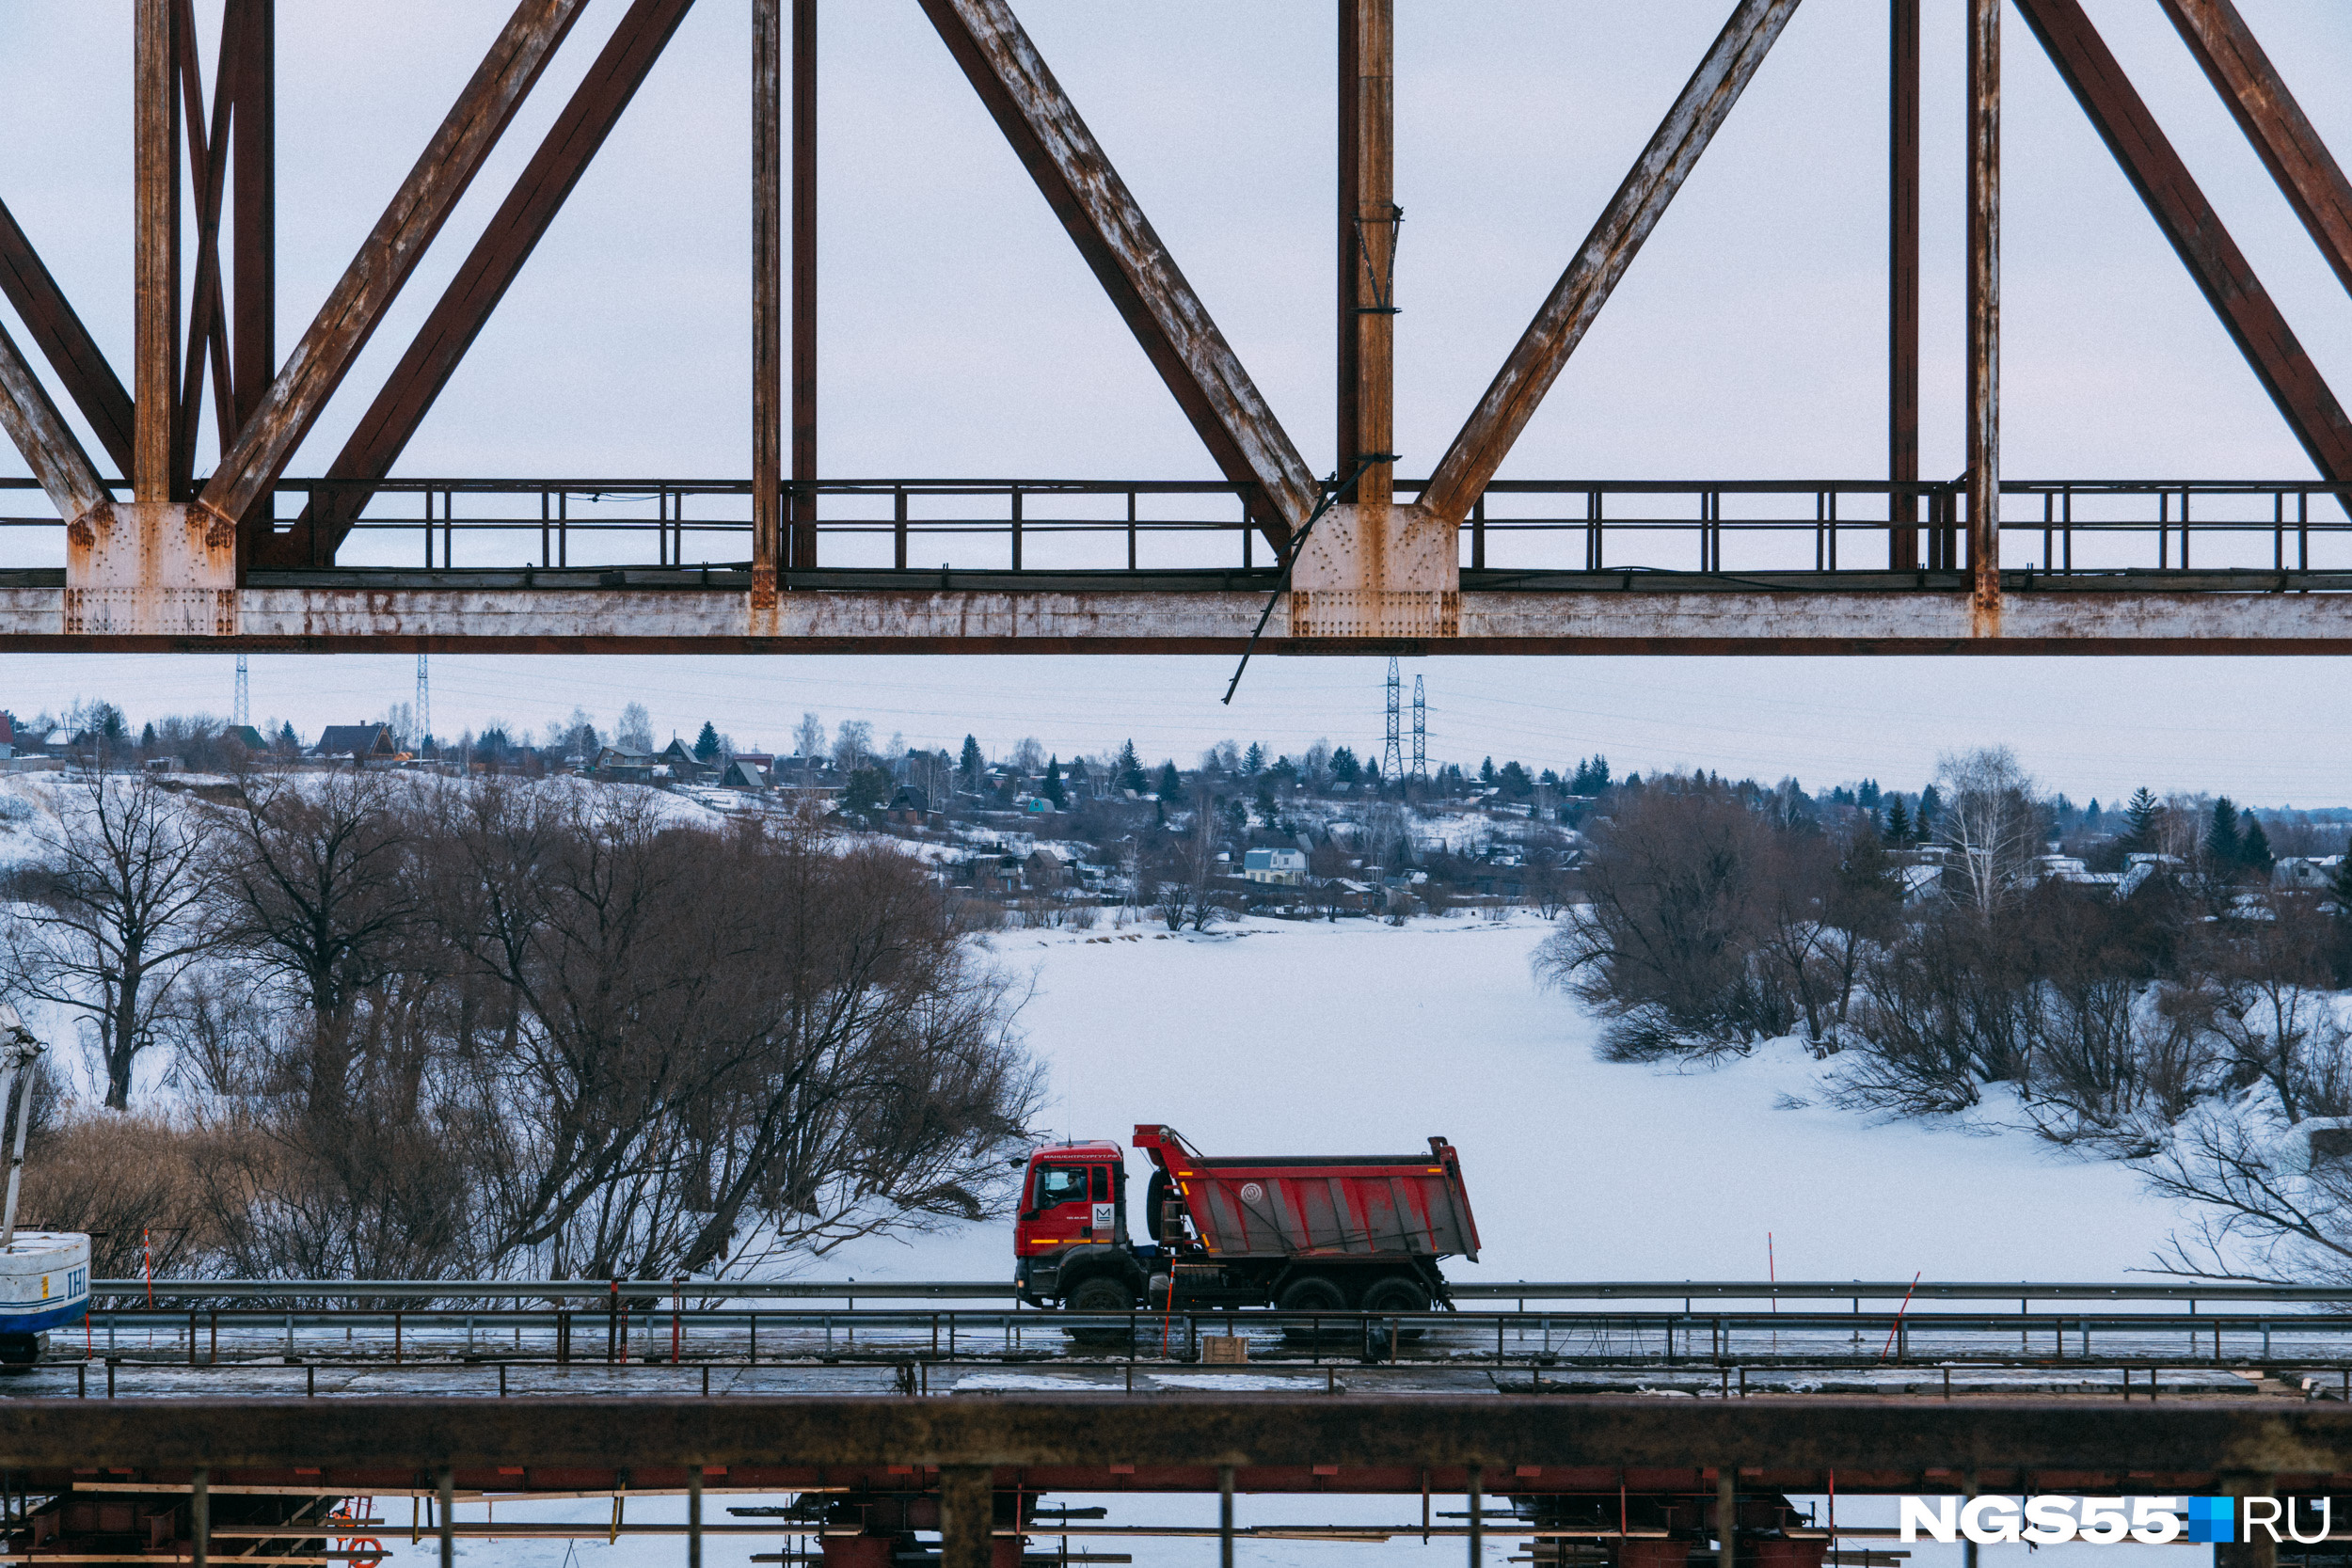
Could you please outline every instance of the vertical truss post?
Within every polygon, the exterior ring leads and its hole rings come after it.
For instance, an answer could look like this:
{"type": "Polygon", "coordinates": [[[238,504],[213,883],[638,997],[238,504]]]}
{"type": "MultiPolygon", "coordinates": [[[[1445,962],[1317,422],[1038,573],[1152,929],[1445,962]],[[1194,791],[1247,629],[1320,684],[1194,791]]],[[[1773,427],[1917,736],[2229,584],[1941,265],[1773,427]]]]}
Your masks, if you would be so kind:
{"type": "MultiPolygon", "coordinates": [[[[1920,0],[1891,0],[1889,360],[1889,479],[1898,484],[1916,483],[1918,475],[1919,360],[1920,78],[1920,0]]],[[[1918,561],[1917,497],[1905,494],[1889,496],[1889,568],[1915,569],[1918,561]]]]}
{"type": "Polygon", "coordinates": [[[941,1568],[991,1568],[993,1552],[993,1472],[989,1467],[954,1465],[940,1469],[940,1521],[943,1538],[941,1568]]]}
{"type": "Polygon", "coordinates": [[[1335,260],[1336,303],[1336,473],[1352,475],[1358,465],[1358,279],[1361,266],[1358,257],[1357,224],[1360,209],[1357,143],[1359,70],[1357,0],[1337,0],[1337,83],[1335,96],[1337,127],[1335,260]]]}
{"type": "Polygon", "coordinates": [[[1996,626],[2000,605],[1998,511],[1999,507],[2000,166],[2000,28],[2003,0],[1969,0],[1968,39],[1968,245],[1966,430],[1969,549],[1973,617],[1979,633],[1996,626]]]}
{"type": "Polygon", "coordinates": [[[777,585],[781,527],[782,397],[781,262],[781,0],[753,0],[754,40],[753,258],[753,424],[754,559],[751,601],[754,609],[773,608],[777,585]]]}
{"type": "Polygon", "coordinates": [[[231,129],[233,169],[231,230],[233,295],[231,332],[235,417],[239,427],[256,412],[277,369],[275,350],[275,177],[274,86],[275,0],[230,0],[224,31],[234,30],[238,62],[231,129]]]}
{"type": "Polygon", "coordinates": [[[1343,85],[1350,121],[1344,137],[1353,166],[1343,175],[1353,204],[1346,220],[1348,306],[1342,330],[1351,342],[1352,385],[1343,393],[1353,413],[1352,429],[1342,437],[1349,459],[1343,474],[1371,460],[1360,480],[1343,499],[1354,501],[1375,517],[1392,501],[1394,268],[1399,215],[1394,200],[1393,47],[1393,0],[1352,0],[1349,20],[1354,79],[1343,85]]]}
{"type": "Polygon", "coordinates": [[[792,565],[801,570],[818,565],[817,476],[818,472],[818,0],[792,0],[791,206],[791,366],[792,565]]]}
{"type": "Polygon", "coordinates": [[[171,0],[135,0],[135,172],[134,470],[131,476],[137,502],[171,501],[171,469],[176,440],[179,356],[179,106],[177,89],[176,8],[171,0]]]}

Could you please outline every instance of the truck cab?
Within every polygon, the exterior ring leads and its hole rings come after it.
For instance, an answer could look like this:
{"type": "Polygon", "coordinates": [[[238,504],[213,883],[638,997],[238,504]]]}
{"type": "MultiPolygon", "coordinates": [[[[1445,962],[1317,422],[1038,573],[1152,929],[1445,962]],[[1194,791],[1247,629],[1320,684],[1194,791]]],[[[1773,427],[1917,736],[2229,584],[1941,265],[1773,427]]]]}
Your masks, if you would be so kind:
{"type": "Polygon", "coordinates": [[[1026,1159],[1015,1227],[1016,1282],[1022,1300],[1034,1307],[1058,1300],[1077,1310],[1110,1312],[1130,1311],[1140,1300],[1147,1264],[1128,1243],[1124,1149],[1114,1142],[1097,1141],[1047,1146],[1034,1150],[1026,1159]]]}

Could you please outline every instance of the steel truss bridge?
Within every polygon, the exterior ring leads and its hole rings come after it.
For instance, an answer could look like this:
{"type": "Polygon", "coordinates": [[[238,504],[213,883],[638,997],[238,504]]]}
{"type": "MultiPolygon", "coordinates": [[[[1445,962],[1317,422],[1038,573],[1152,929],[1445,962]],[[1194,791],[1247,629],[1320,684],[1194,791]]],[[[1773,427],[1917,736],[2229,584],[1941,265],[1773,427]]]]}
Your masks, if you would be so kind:
{"type": "MultiPolygon", "coordinates": [[[[135,13],[135,353],[125,383],[26,233],[0,205],[0,285],[28,341],[0,334],[0,420],[35,477],[0,489],[0,648],[1184,652],[1238,650],[1260,630],[1279,652],[2352,651],[2352,423],[2077,0],[2015,4],[2312,461],[2315,481],[2014,482],[1999,464],[2001,0],[1968,0],[1967,471],[1948,483],[1919,475],[1920,0],[1891,4],[1887,474],[1879,480],[1499,481],[1511,448],[1778,38],[1799,0],[1741,0],[1433,471],[1414,481],[1393,471],[1395,244],[1392,0],[1337,0],[1336,453],[1325,478],[1299,452],[1006,0],[916,0],[1200,436],[1219,477],[1204,483],[824,478],[817,441],[818,0],[754,0],[750,478],[404,478],[400,456],[693,2],[634,0],[338,454],[315,479],[287,469],[588,1],[523,0],[293,350],[276,342],[275,0],[225,0],[215,34],[200,38],[191,0],[122,0],[135,13]],[[198,432],[209,418],[220,460],[197,473],[198,432]]],[[[2230,0],[2158,0],[2328,260],[2352,289],[2352,187],[2230,0]]]]}

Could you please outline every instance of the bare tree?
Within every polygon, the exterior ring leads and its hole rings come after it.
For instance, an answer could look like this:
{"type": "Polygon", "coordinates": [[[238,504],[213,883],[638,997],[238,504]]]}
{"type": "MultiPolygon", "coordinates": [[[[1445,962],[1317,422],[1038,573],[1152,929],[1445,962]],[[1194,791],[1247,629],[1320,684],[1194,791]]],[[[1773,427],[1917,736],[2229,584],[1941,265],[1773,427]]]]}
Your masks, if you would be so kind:
{"type": "Polygon", "coordinates": [[[2033,782],[2021,768],[2009,747],[1994,747],[1940,756],[1938,779],[1945,795],[1945,808],[1937,823],[1938,834],[1953,852],[1972,903],[1980,914],[1987,914],[2031,885],[2042,839],[2043,815],[2032,797],[2033,782]]]}
{"type": "Polygon", "coordinates": [[[120,775],[102,766],[59,792],[57,819],[33,830],[43,859],[20,879],[23,891],[44,911],[41,918],[10,918],[6,932],[9,964],[24,993],[81,1014],[91,1026],[107,1082],[105,1105],[126,1111],[136,1062],[158,1040],[158,1028],[181,975],[217,944],[217,931],[207,916],[207,878],[215,823],[209,807],[161,788],[144,775],[120,775]]]}

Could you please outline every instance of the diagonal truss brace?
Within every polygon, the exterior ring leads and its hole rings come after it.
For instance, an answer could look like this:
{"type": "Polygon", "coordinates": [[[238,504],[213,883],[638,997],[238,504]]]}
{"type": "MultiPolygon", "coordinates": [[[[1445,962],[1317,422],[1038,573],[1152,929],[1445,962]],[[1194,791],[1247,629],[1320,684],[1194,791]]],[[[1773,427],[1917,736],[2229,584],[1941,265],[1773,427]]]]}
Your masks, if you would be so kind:
{"type": "Polygon", "coordinates": [[[2016,0],[2022,14],[2320,472],[2333,482],[2352,481],[2352,422],[2077,0],[2016,0]]]}
{"type": "Polygon", "coordinates": [[[0,292],[16,310],[119,474],[129,474],[133,460],[133,399],[4,203],[0,203],[0,292]]]}
{"type": "Polygon", "coordinates": [[[1252,516],[1271,540],[1281,546],[1313,511],[1320,495],[1314,477],[1005,0],[919,0],[930,20],[1228,479],[1250,487],[1252,516]]]}
{"type": "Polygon", "coordinates": [[[199,496],[199,504],[229,525],[241,525],[259,509],[498,140],[584,6],[586,0],[521,0],[434,137],[199,496]]]}
{"type": "Polygon", "coordinates": [[[2160,0],[2161,4],[2347,291],[2352,291],[2352,185],[2231,0],[2160,0]]]}
{"type": "Polygon", "coordinates": [[[1799,0],[1740,0],[1716,40],[1431,477],[1419,503],[1433,518],[1458,525],[1485,489],[1779,36],[1799,0]]]}
{"type": "Polygon", "coordinates": [[[622,19],[325,476],[351,485],[323,490],[294,532],[272,550],[286,565],[331,559],[378,483],[390,471],[686,16],[693,0],[637,0],[622,19]]]}
{"type": "Polygon", "coordinates": [[[0,426],[23,453],[49,500],[71,527],[84,528],[87,517],[111,504],[111,497],[96,469],[13,340],[0,326],[0,426]]]}

